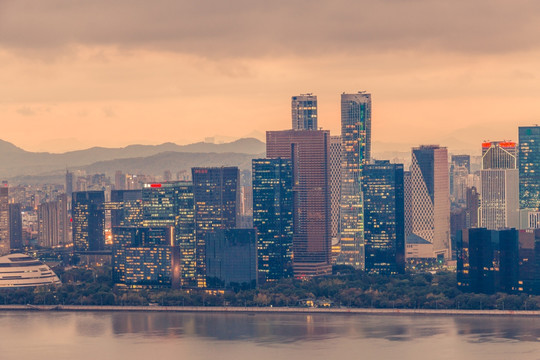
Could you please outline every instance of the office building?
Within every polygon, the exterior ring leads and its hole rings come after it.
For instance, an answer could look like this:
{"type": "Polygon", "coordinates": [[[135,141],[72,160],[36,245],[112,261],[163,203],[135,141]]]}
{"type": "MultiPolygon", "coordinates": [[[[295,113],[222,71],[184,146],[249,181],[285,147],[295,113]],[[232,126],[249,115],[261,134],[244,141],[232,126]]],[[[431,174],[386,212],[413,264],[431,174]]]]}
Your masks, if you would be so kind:
{"type": "Polygon", "coordinates": [[[173,227],[175,231],[175,245],[180,251],[181,280],[182,286],[196,286],[196,250],[195,233],[194,204],[193,183],[185,181],[176,181],[174,182],[145,184],[142,190],[142,222],[144,227],[173,227]]]}
{"type": "Polygon", "coordinates": [[[21,203],[10,203],[9,206],[9,225],[10,247],[12,249],[22,249],[23,247],[22,219],[21,212],[21,203]]]}
{"type": "Polygon", "coordinates": [[[458,232],[457,249],[457,274],[458,286],[464,290],[473,292],[490,294],[495,292],[514,293],[540,294],[540,232],[536,230],[518,230],[514,229],[496,230],[490,230],[482,228],[468,229],[458,232]]]}
{"type": "Polygon", "coordinates": [[[112,190],[110,202],[108,205],[111,212],[111,227],[122,226],[142,226],[143,219],[142,196],[142,190],[112,190]]]}
{"type": "Polygon", "coordinates": [[[371,94],[361,92],[354,94],[341,94],[341,128],[342,150],[340,218],[340,239],[341,251],[336,263],[342,265],[349,265],[361,270],[365,268],[364,227],[361,178],[364,165],[370,162],[371,154],[371,94]]]}
{"type": "Polygon", "coordinates": [[[463,207],[466,200],[466,189],[471,186],[470,182],[474,180],[470,176],[470,155],[451,155],[450,174],[450,192],[452,203],[453,205],[463,207]]]}
{"type": "Polygon", "coordinates": [[[3,182],[0,188],[0,255],[4,255],[9,254],[10,250],[10,236],[9,232],[10,228],[9,219],[9,190],[7,182],[3,182]]]}
{"type": "Polygon", "coordinates": [[[295,130],[318,130],[317,117],[317,96],[310,94],[302,94],[298,96],[293,96],[291,100],[292,120],[292,128],[295,130]]]}
{"type": "Polygon", "coordinates": [[[476,187],[472,187],[467,189],[466,196],[466,223],[465,228],[474,228],[479,227],[479,215],[480,199],[480,195],[478,192],[476,187]]]}
{"type": "Polygon", "coordinates": [[[451,164],[455,167],[463,167],[468,171],[466,172],[470,173],[470,165],[471,161],[470,159],[470,155],[469,155],[463,154],[465,155],[452,155],[451,158],[451,164]]]}
{"type": "Polygon", "coordinates": [[[206,266],[208,287],[214,288],[229,287],[232,285],[239,285],[256,287],[257,283],[257,246],[256,231],[253,229],[218,229],[206,233],[205,246],[206,266]]]}
{"type": "Polygon", "coordinates": [[[38,243],[43,247],[54,247],[60,245],[64,245],[70,243],[69,234],[69,218],[67,209],[68,207],[67,194],[62,194],[57,197],[56,201],[52,201],[43,203],[38,206],[38,243]]]}
{"type": "Polygon", "coordinates": [[[68,198],[70,198],[73,192],[74,179],[74,175],[73,173],[66,170],[65,179],[65,188],[68,198]]]}
{"type": "Polygon", "coordinates": [[[214,231],[218,229],[227,229],[236,228],[237,224],[240,173],[238,167],[221,167],[217,168],[192,168],[193,190],[195,207],[196,261],[197,287],[206,287],[206,270],[205,241],[206,233],[214,231]]]}
{"type": "Polygon", "coordinates": [[[113,281],[118,285],[129,288],[179,288],[181,284],[180,278],[181,274],[180,253],[179,249],[175,244],[174,227],[128,227],[121,226],[112,228],[113,240],[112,262],[113,270],[113,281]]]}
{"type": "Polygon", "coordinates": [[[290,159],[274,158],[276,159],[253,159],[252,164],[253,198],[253,225],[258,234],[258,264],[259,276],[262,281],[275,281],[282,278],[292,276],[293,214],[293,186],[292,163],[290,159]]]}
{"type": "Polygon", "coordinates": [[[377,161],[364,166],[362,178],[362,187],[364,199],[364,216],[365,222],[364,226],[365,246],[365,270],[370,273],[387,274],[404,273],[405,261],[404,209],[404,197],[403,164],[392,164],[387,161],[377,161]]]}
{"type": "MultiPolygon", "coordinates": [[[[406,214],[406,231],[407,257],[415,258],[418,252],[413,247],[420,245],[424,248],[431,247],[431,257],[442,261],[451,259],[449,179],[447,149],[436,145],[426,145],[412,149],[412,159],[410,175],[407,179],[405,199],[407,209],[406,214]]],[[[425,249],[421,251],[423,258],[426,253],[425,249]]]]}
{"type": "Polygon", "coordinates": [[[342,143],[341,136],[331,136],[330,149],[330,183],[331,205],[331,235],[332,239],[337,239],[339,235],[339,231],[341,190],[341,175],[342,143]]]}
{"type": "Polygon", "coordinates": [[[104,235],[105,216],[104,203],[105,199],[103,191],[87,191],[83,192],[73,192],[72,197],[72,238],[75,252],[100,251],[104,249],[105,242],[104,235]]]}
{"type": "Polygon", "coordinates": [[[518,291],[523,293],[540,295],[540,230],[538,229],[519,230],[519,268],[518,291]]]}
{"type": "Polygon", "coordinates": [[[540,126],[527,126],[525,127],[519,127],[519,185],[520,209],[530,209],[533,211],[540,211],[540,126]]]}
{"type": "Polygon", "coordinates": [[[329,170],[330,156],[330,131],[314,130],[267,131],[267,157],[273,159],[279,158],[286,159],[291,159],[293,174],[293,217],[294,221],[293,238],[293,269],[295,277],[307,277],[331,274],[331,244],[330,197],[329,170]]]}
{"type": "Polygon", "coordinates": [[[484,142],[482,145],[482,169],[480,173],[481,185],[480,194],[481,194],[480,217],[482,227],[492,230],[497,230],[507,228],[519,228],[519,176],[517,168],[517,152],[516,143],[505,141],[503,142],[484,142]]]}
{"type": "Polygon", "coordinates": [[[116,171],[115,174],[115,190],[126,190],[127,188],[127,176],[121,171],[116,171]]]}

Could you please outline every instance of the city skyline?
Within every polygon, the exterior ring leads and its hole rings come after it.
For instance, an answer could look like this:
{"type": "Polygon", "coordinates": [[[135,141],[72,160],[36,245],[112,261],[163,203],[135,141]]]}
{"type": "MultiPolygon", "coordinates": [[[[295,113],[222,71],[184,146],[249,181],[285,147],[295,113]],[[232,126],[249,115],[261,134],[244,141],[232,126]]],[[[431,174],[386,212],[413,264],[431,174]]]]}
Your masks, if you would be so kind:
{"type": "Polygon", "coordinates": [[[0,88],[0,117],[5,120],[2,138],[27,150],[60,152],[94,146],[116,147],[136,143],[154,144],[170,141],[181,144],[199,141],[212,136],[233,137],[251,135],[264,136],[264,130],[285,130],[290,124],[289,98],[308,91],[318,96],[318,124],[336,135],[340,126],[339,93],[366,90],[374,95],[373,147],[375,152],[383,150],[388,143],[409,147],[435,142],[445,147],[475,149],[475,144],[487,139],[518,138],[513,125],[533,125],[540,116],[535,100],[540,94],[538,62],[540,43],[535,36],[540,5],[527,1],[512,4],[480,1],[464,6],[448,6],[442,2],[415,1],[410,3],[371,3],[343,1],[335,4],[307,4],[300,2],[278,6],[234,1],[227,4],[194,4],[166,1],[151,4],[126,2],[85,4],[55,0],[52,4],[5,1],[0,4],[0,59],[3,65],[0,76],[6,86],[0,88]],[[165,135],[161,128],[171,129],[165,135]]]}

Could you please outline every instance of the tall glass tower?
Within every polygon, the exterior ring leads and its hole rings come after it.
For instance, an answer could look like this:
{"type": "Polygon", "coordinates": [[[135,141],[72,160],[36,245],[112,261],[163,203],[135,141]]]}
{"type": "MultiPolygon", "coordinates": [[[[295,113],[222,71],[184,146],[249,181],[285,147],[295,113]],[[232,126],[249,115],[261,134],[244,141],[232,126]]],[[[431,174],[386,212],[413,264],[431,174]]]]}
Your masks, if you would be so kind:
{"type": "Polygon", "coordinates": [[[201,168],[192,168],[193,190],[195,206],[195,219],[197,282],[197,287],[206,287],[206,238],[207,234],[218,229],[231,229],[236,227],[237,222],[240,173],[238,167],[219,167],[201,168]]]}
{"type": "Polygon", "coordinates": [[[294,276],[298,278],[304,278],[331,274],[331,252],[330,189],[329,183],[330,143],[330,132],[321,130],[284,130],[284,131],[267,131],[267,157],[273,159],[277,158],[290,159],[292,163],[293,193],[293,217],[294,221],[293,238],[293,268],[294,276]]]}
{"type": "Polygon", "coordinates": [[[73,226],[72,228],[74,251],[98,251],[104,249],[105,241],[104,237],[105,215],[104,207],[105,197],[103,191],[86,191],[82,192],[72,192],[72,212],[73,226]]]}
{"type": "Polygon", "coordinates": [[[404,173],[402,164],[392,164],[388,161],[376,161],[372,164],[368,164],[364,167],[362,181],[364,200],[365,228],[364,226],[366,263],[365,270],[372,273],[387,274],[403,273],[405,265],[404,207],[404,173]]]}
{"type": "Polygon", "coordinates": [[[196,253],[193,186],[191,182],[183,181],[161,183],[145,184],[142,190],[142,224],[146,227],[174,227],[175,239],[174,245],[178,247],[181,255],[181,282],[182,286],[196,286],[196,253]]]}
{"type": "Polygon", "coordinates": [[[293,96],[291,100],[292,120],[292,128],[295,130],[317,130],[317,96],[310,93],[308,94],[302,94],[298,96],[293,96]]]}
{"type": "Polygon", "coordinates": [[[519,187],[520,207],[523,209],[531,209],[536,211],[540,211],[540,126],[528,126],[526,127],[519,127],[519,187]]]}
{"type": "Polygon", "coordinates": [[[359,269],[364,269],[365,265],[363,222],[363,205],[361,179],[363,166],[369,162],[371,151],[371,94],[361,92],[354,94],[341,94],[342,161],[340,215],[340,239],[341,251],[336,263],[342,265],[349,265],[359,269]]]}
{"type": "Polygon", "coordinates": [[[253,225],[258,231],[258,269],[260,277],[269,281],[274,281],[292,275],[293,212],[293,182],[292,163],[290,159],[277,158],[273,159],[252,159],[253,199],[253,225]]]}

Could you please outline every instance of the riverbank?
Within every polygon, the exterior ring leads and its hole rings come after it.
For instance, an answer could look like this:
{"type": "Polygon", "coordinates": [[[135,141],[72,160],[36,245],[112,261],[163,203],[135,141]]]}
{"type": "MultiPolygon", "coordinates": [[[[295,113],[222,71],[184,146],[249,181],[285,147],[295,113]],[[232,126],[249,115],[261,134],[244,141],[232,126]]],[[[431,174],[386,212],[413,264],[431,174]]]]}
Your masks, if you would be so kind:
{"type": "Polygon", "coordinates": [[[208,306],[204,307],[192,306],[102,306],[80,305],[0,305],[0,311],[57,311],[74,312],[78,311],[83,312],[115,312],[119,311],[142,312],[187,312],[220,313],[276,313],[280,314],[284,313],[327,314],[357,314],[380,315],[461,315],[488,316],[527,316],[540,317],[540,310],[530,311],[522,310],[518,311],[510,310],[474,310],[440,309],[388,309],[366,308],[312,308],[290,307],[236,307],[208,306]]]}

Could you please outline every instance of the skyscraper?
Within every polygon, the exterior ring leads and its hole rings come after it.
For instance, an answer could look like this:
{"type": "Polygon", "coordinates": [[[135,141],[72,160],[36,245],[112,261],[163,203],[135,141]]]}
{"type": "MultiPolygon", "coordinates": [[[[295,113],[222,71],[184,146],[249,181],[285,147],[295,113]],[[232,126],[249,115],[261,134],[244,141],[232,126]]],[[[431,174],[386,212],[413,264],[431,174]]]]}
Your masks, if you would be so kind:
{"type": "Polygon", "coordinates": [[[10,249],[22,249],[23,245],[22,223],[21,208],[21,203],[10,203],[9,206],[9,219],[10,227],[9,231],[10,237],[10,249]]]}
{"type": "Polygon", "coordinates": [[[310,94],[302,94],[298,96],[293,96],[291,101],[292,117],[292,128],[295,130],[317,130],[317,96],[313,95],[309,93],[310,94]]]}
{"type": "Polygon", "coordinates": [[[206,268],[209,287],[217,288],[222,287],[227,287],[232,284],[242,285],[248,284],[255,288],[257,283],[257,244],[256,231],[253,229],[217,229],[214,231],[207,233],[205,246],[206,268]]]}
{"type": "Polygon", "coordinates": [[[330,183],[331,205],[331,238],[337,238],[339,233],[340,208],[341,192],[341,173],[342,145],[341,136],[331,136],[330,151],[330,183]]]}
{"type": "Polygon", "coordinates": [[[69,243],[68,223],[67,202],[67,194],[61,194],[56,201],[52,201],[43,203],[38,206],[38,241],[41,247],[52,247],[69,243]]]}
{"type": "Polygon", "coordinates": [[[468,186],[468,181],[470,170],[470,155],[451,155],[450,174],[450,193],[453,204],[461,206],[465,203],[466,190],[468,186]]]}
{"type": "Polygon", "coordinates": [[[142,226],[143,219],[142,196],[142,190],[111,190],[111,200],[109,206],[111,209],[111,227],[122,226],[142,226]]]}
{"type": "Polygon", "coordinates": [[[152,288],[167,287],[178,288],[180,284],[181,267],[180,262],[180,253],[175,245],[174,227],[146,227],[120,226],[112,228],[113,240],[112,258],[113,272],[113,281],[118,285],[130,288],[152,288]]]}
{"type": "Polygon", "coordinates": [[[293,269],[295,277],[307,277],[327,274],[331,273],[331,252],[330,191],[329,177],[330,173],[330,136],[329,131],[315,130],[303,131],[295,130],[267,131],[267,157],[273,159],[278,158],[291,159],[293,175],[293,215],[294,219],[293,248],[293,269]]]}
{"type": "Polygon", "coordinates": [[[341,94],[341,129],[342,148],[340,222],[340,236],[341,252],[337,260],[337,264],[353,266],[358,269],[364,269],[365,263],[365,256],[363,226],[363,212],[361,179],[363,166],[370,162],[371,148],[371,94],[360,92],[356,94],[341,94]]]}
{"type": "Polygon", "coordinates": [[[195,235],[194,204],[193,183],[185,181],[176,181],[174,182],[145,184],[142,190],[142,224],[146,227],[173,227],[175,235],[174,244],[180,252],[181,282],[183,286],[196,286],[196,248],[195,235]]]}
{"type": "Polygon", "coordinates": [[[364,200],[364,215],[365,223],[364,227],[365,243],[365,270],[372,273],[389,274],[403,273],[405,265],[404,205],[403,164],[392,164],[387,161],[377,161],[373,164],[366,164],[363,170],[362,185],[364,200]]]}
{"type": "MultiPolygon", "coordinates": [[[[511,293],[523,290],[523,283],[520,279],[519,269],[520,265],[520,232],[515,229],[508,229],[496,231],[483,228],[467,229],[458,232],[457,241],[457,274],[458,286],[468,291],[484,293],[504,292],[511,293]]],[[[534,237],[532,246],[534,250],[534,237]]]]}
{"type": "Polygon", "coordinates": [[[105,242],[104,235],[105,216],[104,209],[104,191],[86,191],[84,192],[73,192],[72,197],[72,214],[73,222],[72,226],[74,250],[79,252],[103,250],[105,242]]]}
{"type": "Polygon", "coordinates": [[[127,179],[126,174],[119,170],[118,169],[115,173],[115,190],[125,190],[127,187],[127,179]]]}
{"type": "Polygon", "coordinates": [[[206,287],[205,238],[208,233],[218,229],[228,229],[237,227],[237,222],[240,173],[238,167],[221,167],[217,168],[192,168],[193,189],[195,206],[196,246],[197,287],[206,287]]]}
{"type": "Polygon", "coordinates": [[[71,196],[73,192],[73,188],[74,180],[73,173],[66,170],[65,180],[66,184],[65,186],[66,190],[66,193],[69,199],[71,196]]]}
{"type": "Polygon", "coordinates": [[[293,187],[292,164],[291,159],[274,158],[276,159],[252,159],[253,199],[253,225],[256,229],[258,234],[258,267],[260,278],[269,281],[274,281],[292,275],[293,212],[293,187]]]}
{"type": "Polygon", "coordinates": [[[406,240],[407,244],[421,240],[432,247],[432,257],[440,259],[451,259],[450,228],[450,210],[449,187],[448,157],[446,148],[435,145],[426,145],[412,149],[412,160],[409,183],[406,187],[406,202],[409,208],[406,230],[406,240]]]}
{"type": "Polygon", "coordinates": [[[517,162],[516,143],[505,141],[503,142],[484,142],[482,145],[482,156],[481,187],[480,191],[481,199],[480,214],[481,226],[491,230],[497,230],[507,228],[519,228],[519,174],[516,166],[517,162]]]}
{"type": "Polygon", "coordinates": [[[7,255],[10,251],[9,216],[9,190],[7,182],[3,182],[0,188],[0,255],[7,255]]]}
{"type": "Polygon", "coordinates": [[[519,127],[519,184],[520,206],[523,209],[530,209],[534,211],[540,210],[540,126],[528,126],[526,127],[519,127]]]}

